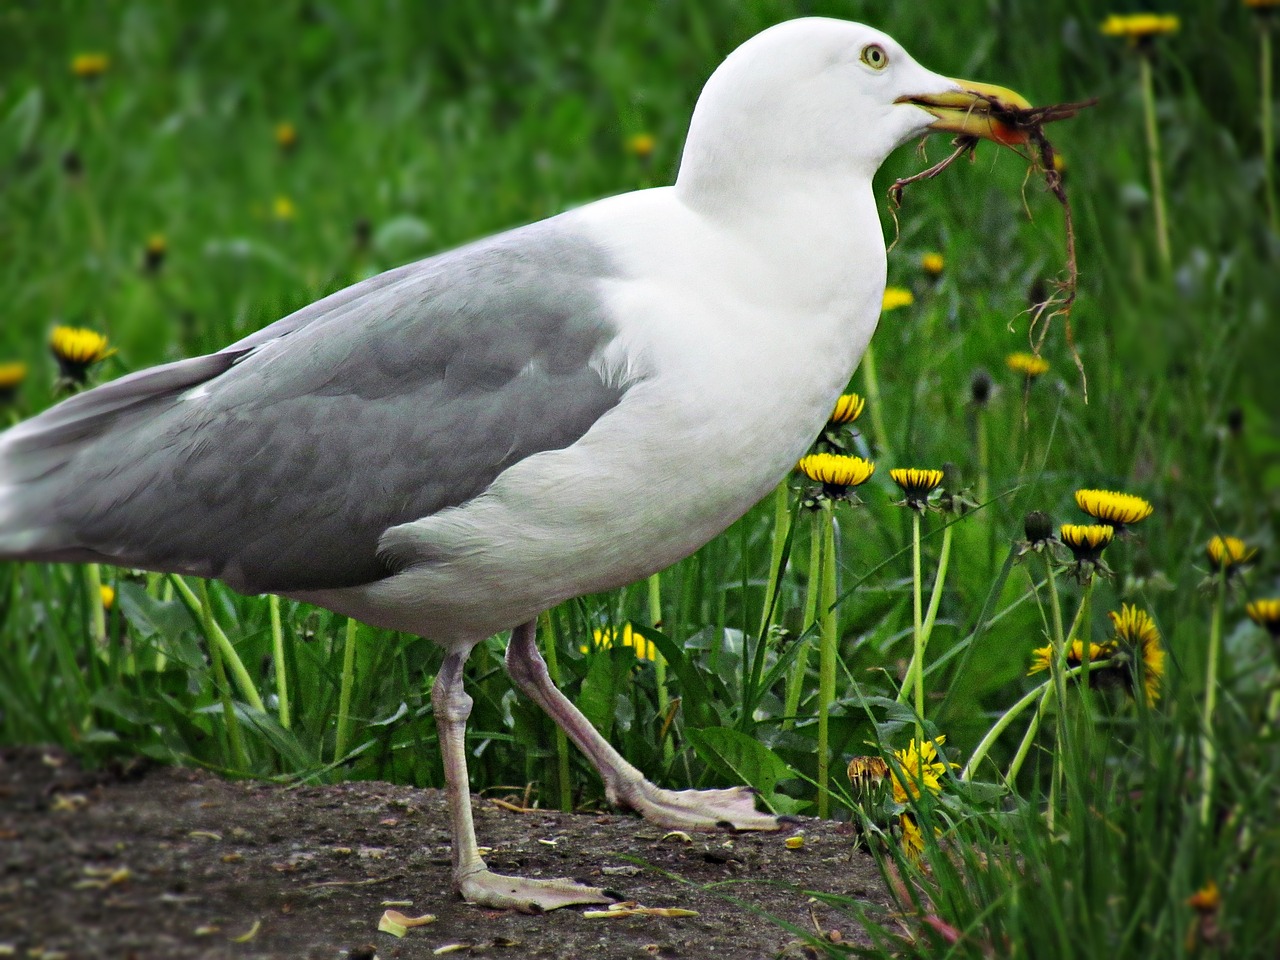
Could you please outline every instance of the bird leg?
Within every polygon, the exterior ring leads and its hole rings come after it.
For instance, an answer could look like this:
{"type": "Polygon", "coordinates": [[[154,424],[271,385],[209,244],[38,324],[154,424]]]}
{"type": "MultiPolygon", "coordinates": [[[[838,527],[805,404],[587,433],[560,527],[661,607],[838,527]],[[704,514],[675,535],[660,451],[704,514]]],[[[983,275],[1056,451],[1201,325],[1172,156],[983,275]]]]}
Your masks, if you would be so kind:
{"type": "Polygon", "coordinates": [[[718,828],[741,830],[777,830],[783,823],[773,815],[759,813],[755,808],[755,791],[748,787],[708,790],[669,791],[655,786],[621,756],[580,711],[554,686],[536,643],[536,620],[514,628],[505,659],[506,667],[511,678],[522,691],[546,711],[571,740],[586,755],[603,779],[608,800],[614,805],[634,810],[653,823],[672,829],[712,830],[718,828]]]}
{"type": "Polygon", "coordinates": [[[614,899],[600,889],[580,884],[568,879],[537,880],[491,873],[480,854],[474,831],[465,748],[465,727],[473,702],[463,687],[462,670],[471,648],[454,649],[447,652],[432,689],[432,702],[437,722],[444,765],[452,840],[452,865],[454,885],[465,901],[482,906],[538,913],[570,905],[610,903],[614,899]]]}

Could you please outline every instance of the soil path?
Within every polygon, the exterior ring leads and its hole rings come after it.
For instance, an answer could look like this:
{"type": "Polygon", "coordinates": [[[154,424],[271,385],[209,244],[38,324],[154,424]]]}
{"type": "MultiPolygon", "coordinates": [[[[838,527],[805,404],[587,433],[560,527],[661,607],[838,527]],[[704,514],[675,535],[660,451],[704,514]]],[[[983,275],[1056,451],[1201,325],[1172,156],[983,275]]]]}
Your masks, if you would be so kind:
{"type": "Polygon", "coordinates": [[[853,916],[812,900],[809,892],[842,895],[880,910],[888,899],[873,859],[857,847],[847,825],[804,819],[804,847],[788,850],[782,835],[699,835],[686,842],[633,817],[511,812],[478,797],[473,801],[480,840],[494,849],[488,860],[495,870],[537,876],[571,876],[612,889],[649,907],[676,907],[698,911],[694,917],[588,918],[572,907],[539,917],[467,907],[448,892],[449,843],[443,793],[373,782],[289,789],[268,783],[227,781],[199,770],[136,766],[88,773],[56,750],[4,749],[0,751],[0,956],[56,958],[364,958],[424,958],[449,945],[462,945],[444,956],[481,953],[498,958],[760,958],[815,955],[783,923],[813,932],[815,921],[845,942],[864,940],[853,916]],[[386,901],[413,901],[397,908],[410,917],[430,912],[438,919],[397,939],[376,929],[386,901]]]}

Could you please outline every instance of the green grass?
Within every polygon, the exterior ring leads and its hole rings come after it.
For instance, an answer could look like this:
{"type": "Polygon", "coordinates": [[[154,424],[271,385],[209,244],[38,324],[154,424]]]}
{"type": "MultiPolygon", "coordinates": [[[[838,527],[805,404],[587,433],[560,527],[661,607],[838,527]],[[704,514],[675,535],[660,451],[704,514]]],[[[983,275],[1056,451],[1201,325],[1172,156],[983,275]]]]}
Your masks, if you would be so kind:
{"type": "MultiPolygon", "coordinates": [[[[1113,693],[1069,691],[1071,736],[1053,831],[1045,824],[1057,720],[1049,714],[1011,790],[1000,784],[1025,730],[1026,714],[998,738],[974,785],[951,780],[918,816],[945,830],[913,885],[916,909],[964,933],[954,945],[936,926],[913,924],[914,945],[884,927],[885,950],[921,956],[1188,956],[1189,895],[1212,878],[1222,888],[1221,942],[1197,954],[1272,957],[1280,937],[1280,739],[1263,717],[1277,682],[1276,644],[1243,616],[1243,599],[1280,594],[1275,555],[1280,478],[1275,358],[1280,355],[1280,237],[1267,226],[1259,118],[1257,24],[1239,3],[1183,3],[1181,33],[1161,42],[1154,69],[1174,267],[1162,267],[1152,232],[1136,56],[1096,30],[1109,8],[1100,2],[885,5],[719,1],[699,4],[526,5],[500,13],[465,4],[224,3],[198,9],[138,2],[11,4],[0,10],[0,358],[30,365],[14,416],[53,403],[48,328],[66,322],[104,330],[118,349],[96,379],[216,348],[360,277],[596,197],[671,180],[696,89],[728,50],[767,24],[804,11],[864,19],[894,34],[929,68],[1011,86],[1039,103],[1099,97],[1099,106],[1049,133],[1065,156],[1082,266],[1074,336],[1089,379],[1087,404],[1060,324],[1045,343],[1052,370],[1025,390],[1003,357],[1027,345],[1027,288],[1063,265],[1061,213],[1016,155],[984,144],[975,160],[907,191],[889,279],[914,291],[915,305],[885,314],[875,341],[881,405],[861,418],[861,449],[880,463],[857,508],[837,507],[836,700],[828,706],[831,764],[907,744],[915,716],[896,696],[912,647],[911,522],[887,476],[890,466],[947,466],[947,489],[988,489],[990,501],[955,521],[950,567],[926,660],[926,721],[962,766],[1001,713],[1044,678],[1025,676],[1031,652],[1052,634],[1044,564],[1008,560],[1030,509],[1075,522],[1074,489],[1107,486],[1148,497],[1156,514],[1105,554],[1116,575],[1095,585],[1088,627],[1099,641],[1122,600],[1152,611],[1169,650],[1164,696],[1150,712],[1113,693]],[[1213,594],[1204,592],[1204,543],[1215,533],[1239,534],[1264,552],[1226,596],[1210,826],[1200,825],[1201,711],[1213,594]],[[95,83],[71,76],[72,55],[106,51],[111,69],[95,83]],[[985,410],[970,403],[970,381],[983,368],[995,383],[985,410]],[[157,232],[168,242],[160,270],[142,269],[144,245],[157,232]],[[943,252],[947,269],[936,283],[918,268],[923,252],[943,252]],[[284,120],[298,128],[298,146],[282,152],[272,132],[284,120]],[[624,148],[637,131],[656,137],[648,161],[624,148]],[[293,202],[293,220],[272,216],[277,197],[293,202]],[[985,466],[978,453],[979,419],[989,441],[985,466]]],[[[102,569],[117,593],[101,644],[92,638],[90,581],[76,568],[0,565],[0,742],[61,742],[91,760],[131,752],[248,775],[326,780],[378,777],[428,786],[442,778],[428,693],[440,655],[430,642],[361,627],[355,634],[348,739],[335,758],[347,623],[342,617],[282,601],[283,661],[274,656],[269,602],[208,584],[209,607],[192,611],[169,579],[102,569]],[[225,634],[266,710],[211,664],[207,612],[225,634]],[[288,678],[292,722],[279,722],[277,674],[288,678]]],[[[672,787],[753,779],[778,810],[816,809],[818,630],[806,614],[813,524],[801,510],[790,540],[776,542],[772,498],[694,556],[661,575],[661,628],[653,629],[647,585],[568,603],[552,613],[562,683],[588,716],[648,775],[672,787]],[[664,745],[655,668],[627,648],[585,653],[594,630],[628,621],[642,629],[669,659],[666,693],[680,703],[664,745]],[[776,585],[772,633],[759,634],[779,543],[789,561],[776,585]],[[795,663],[805,664],[797,716],[787,723],[786,684],[795,663]]],[[[552,725],[509,687],[495,637],[469,663],[473,787],[492,791],[532,784],[542,805],[602,803],[599,782],[575,753],[560,783],[552,725]]],[[[926,598],[947,518],[929,513],[921,525],[926,598]]],[[[877,189],[923,165],[906,147],[882,170],[877,189]]],[[[861,817],[839,775],[833,780],[832,815],[861,817]]],[[[1066,622],[1077,612],[1080,587],[1059,575],[1066,622]]],[[[716,451],[693,468],[715,483],[716,451]]]]}

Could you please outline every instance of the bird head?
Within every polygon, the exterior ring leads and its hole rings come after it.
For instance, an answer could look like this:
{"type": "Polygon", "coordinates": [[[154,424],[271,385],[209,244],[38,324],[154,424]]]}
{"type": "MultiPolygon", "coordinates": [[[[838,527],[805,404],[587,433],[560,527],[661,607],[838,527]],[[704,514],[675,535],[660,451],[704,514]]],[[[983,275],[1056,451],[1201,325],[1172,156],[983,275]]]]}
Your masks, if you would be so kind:
{"type": "Polygon", "coordinates": [[[691,176],[748,180],[768,177],[772,171],[785,171],[790,175],[829,174],[870,178],[891,151],[905,142],[932,131],[945,131],[1009,144],[1025,142],[1025,134],[1008,120],[1030,104],[1020,95],[1000,87],[948,78],[921,67],[894,38],[863,24],[824,18],[801,18],[773,26],[740,45],[707,81],[694,113],[681,172],[692,166],[691,176]]]}

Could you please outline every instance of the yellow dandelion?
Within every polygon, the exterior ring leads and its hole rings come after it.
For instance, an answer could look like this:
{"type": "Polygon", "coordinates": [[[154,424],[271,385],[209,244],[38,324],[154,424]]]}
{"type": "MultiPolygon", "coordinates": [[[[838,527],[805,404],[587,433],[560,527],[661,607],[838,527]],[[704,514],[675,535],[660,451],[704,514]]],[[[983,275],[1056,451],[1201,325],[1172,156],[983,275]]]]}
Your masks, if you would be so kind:
{"type": "Polygon", "coordinates": [[[630,623],[625,623],[619,631],[611,627],[594,629],[591,646],[582,645],[579,650],[584,653],[594,650],[606,650],[618,646],[631,648],[639,660],[652,661],[656,660],[656,648],[653,642],[635,631],[630,623]]]}
{"type": "Polygon", "coordinates": [[[272,214],[275,219],[284,222],[290,221],[296,218],[297,213],[295,205],[287,196],[280,195],[275,197],[272,207],[272,214]]]}
{"type": "Polygon", "coordinates": [[[114,606],[116,595],[115,589],[108,585],[100,585],[100,596],[102,605],[106,610],[110,610],[114,606]]]}
{"type": "Polygon", "coordinates": [[[1232,536],[1214,536],[1206,546],[1206,553],[1212,567],[1216,570],[1224,570],[1229,572],[1252,561],[1257,554],[1257,549],[1248,547],[1242,539],[1232,536]]]}
{"type": "Polygon", "coordinates": [[[914,304],[914,297],[911,291],[904,288],[890,286],[885,289],[882,301],[882,312],[886,312],[914,304]]]}
{"type": "Polygon", "coordinates": [[[806,456],[799,461],[797,468],[812,481],[822,484],[824,491],[828,496],[837,497],[844,496],[850,489],[866,482],[875,472],[875,464],[860,457],[826,453],[818,453],[806,456]]]}
{"type": "Polygon", "coordinates": [[[15,361],[13,362],[0,363],[0,403],[11,402],[26,378],[28,370],[26,363],[15,361]]]}
{"type": "Polygon", "coordinates": [[[1146,519],[1153,513],[1153,506],[1143,498],[1125,493],[1102,490],[1083,489],[1075,491],[1075,500],[1078,507],[1091,517],[1114,527],[1117,533],[1123,532],[1126,527],[1146,519]]]}
{"type": "Polygon", "coordinates": [[[150,272],[156,272],[163,264],[167,254],[167,239],[163,233],[154,233],[148,238],[144,248],[143,263],[144,269],[150,272]]]}
{"type": "Polygon", "coordinates": [[[858,393],[849,393],[839,397],[829,418],[829,423],[839,425],[851,423],[859,418],[865,408],[865,400],[858,393]]]}
{"type": "Polygon", "coordinates": [[[1071,551],[1078,562],[1096,562],[1104,550],[1113,541],[1115,530],[1110,524],[1081,525],[1073,524],[1064,524],[1060,527],[1059,538],[1071,551]]]}
{"type": "Polygon", "coordinates": [[[920,265],[923,271],[931,276],[935,277],[939,276],[943,273],[945,266],[945,260],[941,253],[933,252],[928,252],[921,256],[920,265]]]}
{"type": "Polygon", "coordinates": [[[274,131],[274,138],[277,145],[281,150],[287,152],[293,149],[298,144],[298,132],[295,126],[290,122],[285,121],[276,124],[274,131]]]}
{"type": "Polygon", "coordinates": [[[1173,15],[1143,13],[1127,15],[1109,15],[1100,27],[1102,35],[1124,38],[1133,46],[1149,41],[1156,36],[1171,34],[1177,32],[1180,26],[1179,16],[1173,15]]]}
{"type": "Polygon", "coordinates": [[[102,76],[110,68],[110,59],[106,54],[94,52],[76,54],[71,61],[70,68],[73,75],[83,80],[91,80],[102,76]]]}
{"type": "Polygon", "coordinates": [[[944,480],[944,471],[937,469],[907,468],[895,468],[890,470],[890,478],[902,489],[905,499],[905,504],[915,509],[923,509],[929,496],[944,480]]]}
{"type": "Polygon", "coordinates": [[[905,812],[900,815],[901,845],[903,853],[908,860],[913,863],[918,863],[924,851],[925,845],[922,832],[911,815],[905,812]]]}
{"type": "Polygon", "coordinates": [[[1006,358],[1006,364],[1011,371],[1024,375],[1027,379],[1034,379],[1046,373],[1050,367],[1049,363],[1041,357],[1027,352],[1012,352],[1006,358]]]}
{"type": "Polygon", "coordinates": [[[938,736],[932,740],[921,743],[913,738],[908,747],[894,752],[896,762],[891,770],[894,802],[905,803],[920,796],[922,787],[934,796],[941,792],[941,778],[952,764],[939,760],[937,750],[945,741],[945,736],[938,736]]]}
{"type": "MultiPolygon", "coordinates": [[[[1052,669],[1054,658],[1053,646],[1043,646],[1032,650],[1032,662],[1027,674],[1028,676],[1052,669]]],[[[1067,648],[1067,666],[1069,670],[1084,663],[1084,642],[1075,638],[1067,648]]],[[[1109,644],[1101,644],[1091,641],[1089,645],[1089,661],[1093,663],[1107,659],[1115,648],[1109,644]]]]}
{"type": "Polygon", "coordinates": [[[625,142],[625,147],[627,152],[641,159],[647,159],[652,155],[656,146],[656,139],[652,134],[645,132],[638,132],[628,137],[625,142]]]}
{"type": "Polygon", "coordinates": [[[56,326],[50,336],[50,348],[59,366],[61,377],[75,384],[84,384],[90,367],[112,355],[115,351],[109,348],[109,342],[105,336],[90,329],[65,326],[56,326]]]}
{"type": "Polygon", "coordinates": [[[1147,705],[1152,707],[1160,697],[1160,689],[1165,670],[1165,653],[1158,628],[1148,613],[1132,605],[1124,604],[1119,612],[1111,611],[1109,615],[1113,625],[1117,643],[1125,645],[1131,653],[1130,669],[1140,661],[1142,665],[1142,676],[1147,705]]]}
{"type": "Polygon", "coordinates": [[[1212,912],[1217,910],[1221,903],[1221,895],[1216,881],[1210,880],[1186,900],[1187,905],[1200,912],[1212,912]]]}
{"type": "Polygon", "coordinates": [[[1280,598],[1268,598],[1249,602],[1246,606],[1246,612],[1253,621],[1264,628],[1274,637],[1280,637],[1280,598]]]}

